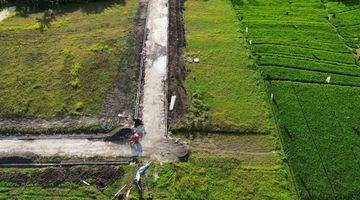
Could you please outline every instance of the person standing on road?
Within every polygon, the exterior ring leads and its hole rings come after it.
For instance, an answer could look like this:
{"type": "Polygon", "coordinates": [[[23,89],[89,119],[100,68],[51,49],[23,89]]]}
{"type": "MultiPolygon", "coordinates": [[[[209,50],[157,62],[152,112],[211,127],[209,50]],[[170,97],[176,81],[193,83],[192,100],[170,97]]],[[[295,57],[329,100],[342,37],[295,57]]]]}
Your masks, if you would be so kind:
{"type": "Polygon", "coordinates": [[[141,137],[134,129],[131,136],[129,139],[129,143],[131,148],[132,154],[132,161],[136,163],[138,163],[140,158],[142,154],[142,146],[140,142],[141,137]]]}
{"type": "Polygon", "coordinates": [[[136,118],[135,120],[134,118],[134,126],[133,131],[135,131],[141,138],[145,136],[146,132],[145,134],[145,129],[143,123],[141,119],[136,118]]]}

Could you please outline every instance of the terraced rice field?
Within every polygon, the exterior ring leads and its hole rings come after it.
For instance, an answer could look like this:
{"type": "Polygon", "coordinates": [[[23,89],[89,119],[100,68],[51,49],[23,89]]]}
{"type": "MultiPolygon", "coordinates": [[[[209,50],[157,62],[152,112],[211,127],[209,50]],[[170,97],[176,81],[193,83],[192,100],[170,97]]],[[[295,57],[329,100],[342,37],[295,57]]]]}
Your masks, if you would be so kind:
{"type": "Polygon", "coordinates": [[[256,60],[255,66],[261,71],[263,78],[267,80],[268,90],[282,138],[288,161],[295,176],[301,199],[357,199],[360,192],[360,128],[359,124],[360,116],[360,87],[360,67],[356,52],[360,44],[360,1],[337,1],[325,2],[318,0],[302,0],[284,1],[280,0],[248,1],[233,0],[233,4],[241,23],[240,27],[256,60]]]}

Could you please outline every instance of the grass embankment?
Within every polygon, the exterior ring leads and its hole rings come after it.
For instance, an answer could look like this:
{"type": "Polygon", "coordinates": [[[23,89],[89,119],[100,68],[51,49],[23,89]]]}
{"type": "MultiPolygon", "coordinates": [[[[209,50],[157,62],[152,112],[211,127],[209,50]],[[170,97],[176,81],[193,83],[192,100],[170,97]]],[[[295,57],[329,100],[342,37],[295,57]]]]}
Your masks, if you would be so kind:
{"type": "Polygon", "coordinates": [[[148,190],[145,194],[145,198],[162,199],[202,199],[206,200],[215,199],[292,199],[291,184],[289,181],[289,175],[281,162],[281,153],[274,148],[274,141],[269,136],[255,135],[248,136],[226,135],[213,135],[193,140],[191,144],[192,154],[188,163],[175,163],[159,165],[152,167],[148,174],[148,190]]]}
{"type": "Polygon", "coordinates": [[[295,1],[277,1],[269,0],[258,2],[233,0],[234,5],[241,23],[241,29],[247,38],[248,46],[257,58],[257,65],[263,76],[268,82],[268,89],[273,99],[273,107],[281,133],[287,158],[294,173],[302,199],[357,199],[360,191],[359,151],[360,144],[359,131],[360,109],[358,104],[360,95],[359,80],[360,76],[359,62],[355,56],[355,49],[359,47],[359,20],[358,13],[360,6],[359,1],[342,1],[325,3],[319,0],[295,1]]]}
{"type": "Polygon", "coordinates": [[[187,76],[185,86],[188,94],[190,105],[190,121],[193,122],[192,128],[196,129],[212,131],[229,131],[249,133],[268,132],[273,129],[273,124],[269,118],[270,113],[267,104],[265,96],[265,90],[261,79],[259,73],[249,68],[253,64],[250,58],[250,52],[245,47],[245,42],[238,30],[238,23],[234,12],[228,2],[216,0],[206,1],[186,1],[184,16],[186,36],[186,48],[184,51],[184,60],[188,57],[200,57],[200,63],[186,63],[189,73],[187,76]]]}
{"type": "Polygon", "coordinates": [[[0,169],[0,199],[111,199],[114,195],[124,184],[131,183],[133,178],[134,170],[133,166],[117,167],[100,166],[98,167],[92,166],[88,167],[80,166],[79,167],[63,168],[19,169],[0,169]],[[85,181],[90,184],[90,186],[86,185],[83,181],[85,181]]]}
{"type": "Polygon", "coordinates": [[[133,22],[138,6],[138,1],[127,1],[123,3],[111,0],[107,1],[88,2],[81,4],[69,4],[49,10],[34,11],[29,13],[22,13],[0,22],[0,78],[0,116],[22,116],[45,117],[85,114],[99,115],[101,111],[105,98],[112,88],[115,78],[119,77],[126,84],[121,87],[132,91],[133,78],[136,68],[132,66],[133,56],[125,56],[126,52],[131,48],[128,42],[133,33],[134,26],[133,22]],[[132,70],[125,70],[131,66],[132,70]]]}

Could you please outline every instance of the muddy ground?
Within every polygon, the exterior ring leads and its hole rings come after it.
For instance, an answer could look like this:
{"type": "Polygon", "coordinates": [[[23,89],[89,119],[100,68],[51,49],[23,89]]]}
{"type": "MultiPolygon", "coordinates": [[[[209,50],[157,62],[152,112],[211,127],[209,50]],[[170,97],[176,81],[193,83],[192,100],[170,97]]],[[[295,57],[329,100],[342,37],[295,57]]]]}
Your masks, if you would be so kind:
{"type": "Polygon", "coordinates": [[[134,20],[135,29],[128,42],[128,49],[122,59],[119,69],[121,72],[114,82],[113,88],[108,95],[103,104],[101,114],[98,116],[91,116],[87,115],[79,116],[62,116],[50,118],[25,117],[17,116],[4,116],[0,117],[0,135],[33,134],[48,134],[71,133],[87,133],[108,132],[118,126],[131,126],[134,114],[135,102],[134,96],[136,94],[138,78],[138,68],[140,61],[140,53],[142,49],[142,43],[146,18],[146,1],[140,1],[137,16],[134,20]]]}
{"type": "Polygon", "coordinates": [[[184,65],[182,55],[186,44],[185,37],[185,33],[183,21],[184,0],[169,0],[170,9],[169,32],[169,51],[168,74],[168,102],[170,105],[171,96],[176,95],[176,100],[174,109],[168,113],[168,121],[171,126],[176,126],[176,124],[180,124],[185,123],[185,117],[187,110],[187,102],[186,91],[184,85],[186,74],[186,66],[184,65]]]}
{"type": "Polygon", "coordinates": [[[66,182],[70,182],[79,185],[84,185],[83,181],[95,186],[99,189],[103,189],[108,186],[112,185],[115,181],[120,179],[124,176],[125,172],[122,167],[114,166],[103,166],[87,167],[81,166],[79,167],[57,168],[47,168],[30,172],[24,172],[20,170],[15,170],[11,172],[0,172],[0,182],[11,182],[12,184],[16,184],[20,186],[29,185],[34,185],[44,187],[55,187],[61,184],[66,182]]]}

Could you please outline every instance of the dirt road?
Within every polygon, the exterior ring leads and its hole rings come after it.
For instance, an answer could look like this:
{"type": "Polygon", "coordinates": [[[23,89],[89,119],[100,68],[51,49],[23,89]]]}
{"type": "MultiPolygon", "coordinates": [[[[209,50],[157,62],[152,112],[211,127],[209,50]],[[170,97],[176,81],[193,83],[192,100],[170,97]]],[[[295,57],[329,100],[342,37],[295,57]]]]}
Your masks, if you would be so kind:
{"type": "MultiPolygon", "coordinates": [[[[165,84],[167,72],[167,68],[168,56],[167,52],[168,40],[169,10],[167,0],[150,0],[148,8],[148,16],[146,25],[147,33],[147,38],[145,48],[145,61],[144,65],[145,71],[142,109],[142,117],[147,134],[143,142],[145,146],[153,147],[154,151],[158,150],[159,142],[163,139],[166,132],[165,103],[166,94],[165,91],[165,84]]],[[[154,152],[153,156],[156,157],[156,153],[154,152]]]]}

